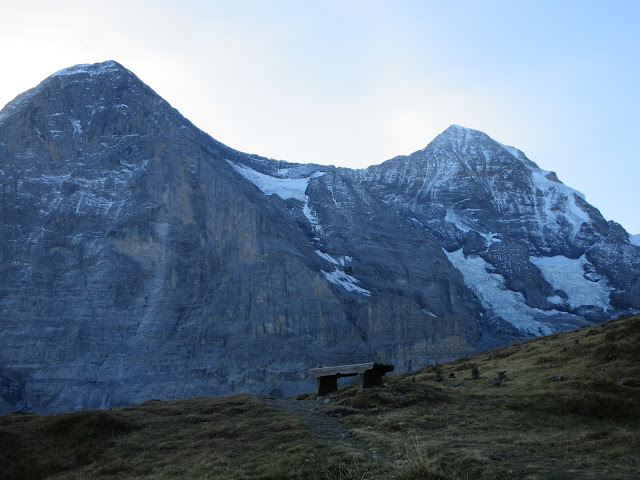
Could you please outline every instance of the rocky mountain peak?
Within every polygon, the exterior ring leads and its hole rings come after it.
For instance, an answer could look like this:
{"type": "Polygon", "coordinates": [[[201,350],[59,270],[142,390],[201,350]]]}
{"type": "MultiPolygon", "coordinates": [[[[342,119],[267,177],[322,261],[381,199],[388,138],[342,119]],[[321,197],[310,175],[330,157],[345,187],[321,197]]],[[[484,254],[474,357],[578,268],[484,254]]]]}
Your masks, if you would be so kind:
{"type": "Polygon", "coordinates": [[[467,157],[477,157],[481,162],[490,163],[497,163],[506,167],[510,164],[512,168],[520,169],[523,165],[529,169],[539,169],[538,165],[533,162],[520,150],[511,146],[505,145],[495,140],[484,132],[454,124],[449,127],[436,137],[423,151],[430,150],[432,155],[438,156],[447,155],[452,158],[467,162],[467,157]]]}
{"type": "Polygon", "coordinates": [[[101,111],[135,106],[136,103],[169,105],[134,74],[115,61],[111,60],[105,62],[92,64],[81,64],[58,71],[47,78],[35,87],[19,95],[0,111],[0,125],[7,123],[9,118],[26,111],[30,117],[42,114],[51,116],[57,114],[61,116],[78,117],[83,116],[83,112],[91,110],[92,115],[101,111]]]}
{"type": "Polygon", "coordinates": [[[485,133],[478,130],[462,126],[456,124],[452,124],[439,135],[450,138],[471,138],[479,136],[486,136],[485,133]]]}
{"type": "Polygon", "coordinates": [[[431,143],[447,142],[455,149],[461,151],[472,146],[493,141],[488,135],[481,131],[453,124],[436,137],[431,143]]]}

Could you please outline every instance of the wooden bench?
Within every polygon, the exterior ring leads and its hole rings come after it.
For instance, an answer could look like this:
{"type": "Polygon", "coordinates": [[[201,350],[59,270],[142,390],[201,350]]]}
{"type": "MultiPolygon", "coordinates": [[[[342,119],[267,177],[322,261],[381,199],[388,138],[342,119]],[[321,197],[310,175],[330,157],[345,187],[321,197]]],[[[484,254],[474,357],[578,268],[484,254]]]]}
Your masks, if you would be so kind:
{"type": "Polygon", "coordinates": [[[337,382],[338,378],[358,375],[362,375],[361,384],[361,388],[368,388],[381,385],[383,376],[388,372],[392,372],[395,366],[371,362],[367,363],[346,365],[310,369],[309,374],[317,378],[317,386],[316,393],[319,395],[324,395],[337,391],[337,382]]]}

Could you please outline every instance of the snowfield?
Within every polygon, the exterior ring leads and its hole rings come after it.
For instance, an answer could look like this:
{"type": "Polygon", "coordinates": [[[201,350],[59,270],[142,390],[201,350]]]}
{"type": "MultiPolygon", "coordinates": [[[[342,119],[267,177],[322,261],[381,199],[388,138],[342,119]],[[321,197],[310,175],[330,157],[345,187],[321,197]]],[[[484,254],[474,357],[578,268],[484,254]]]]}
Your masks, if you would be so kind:
{"type": "MultiPolygon", "coordinates": [[[[550,283],[555,289],[564,291],[568,297],[568,303],[573,307],[584,305],[591,305],[602,308],[605,312],[610,310],[609,296],[611,289],[601,277],[594,273],[588,273],[589,271],[593,272],[593,268],[584,255],[577,259],[570,259],[564,256],[542,257],[530,257],[530,261],[540,269],[546,281],[550,283]]],[[[558,303],[555,296],[547,299],[553,303],[558,303]]]]}
{"type": "Polygon", "coordinates": [[[295,199],[305,203],[308,198],[305,193],[310,181],[312,177],[300,178],[293,179],[289,178],[278,178],[261,173],[244,165],[240,165],[229,161],[228,162],[235,170],[261,190],[266,195],[277,195],[284,200],[291,199],[295,199]]]}
{"type": "Polygon", "coordinates": [[[546,311],[530,307],[526,304],[522,294],[506,289],[504,282],[504,277],[498,274],[487,272],[491,265],[479,256],[471,255],[466,258],[461,249],[453,252],[444,251],[451,262],[462,274],[465,282],[478,298],[486,310],[500,317],[521,331],[537,336],[549,334],[554,331],[541,320],[548,316],[563,315],[560,311],[552,310],[546,311]]]}

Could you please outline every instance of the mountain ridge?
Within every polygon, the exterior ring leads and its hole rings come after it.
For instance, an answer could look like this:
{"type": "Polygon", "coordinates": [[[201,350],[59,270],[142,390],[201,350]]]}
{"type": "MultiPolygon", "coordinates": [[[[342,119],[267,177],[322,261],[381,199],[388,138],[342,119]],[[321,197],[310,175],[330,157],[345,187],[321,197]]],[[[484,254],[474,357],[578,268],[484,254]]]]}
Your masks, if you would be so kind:
{"type": "Polygon", "coordinates": [[[406,371],[528,337],[600,321],[640,309],[640,252],[623,228],[606,222],[596,210],[559,183],[540,176],[508,150],[477,130],[462,156],[439,136],[420,151],[360,170],[278,161],[233,150],[197,128],[137,77],[114,61],[62,70],[11,102],[0,114],[0,317],[0,409],[51,411],[122,405],[154,398],[245,392],[291,395],[314,388],[306,369],[317,366],[376,361],[395,364],[397,371],[406,371]],[[569,281],[557,273],[560,267],[572,272],[569,281]]]}

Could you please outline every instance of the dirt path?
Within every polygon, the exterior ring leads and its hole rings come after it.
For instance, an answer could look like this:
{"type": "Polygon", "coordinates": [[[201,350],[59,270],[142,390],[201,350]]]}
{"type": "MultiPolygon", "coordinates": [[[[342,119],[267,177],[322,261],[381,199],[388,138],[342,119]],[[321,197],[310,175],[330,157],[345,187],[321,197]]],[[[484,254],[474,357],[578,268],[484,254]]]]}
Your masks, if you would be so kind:
{"type": "Polygon", "coordinates": [[[312,399],[298,400],[294,398],[281,398],[261,397],[265,402],[270,403],[281,409],[296,415],[306,421],[314,432],[319,436],[341,445],[351,450],[355,450],[361,454],[366,458],[377,461],[381,463],[388,463],[390,460],[377,454],[359,442],[352,436],[349,430],[335,417],[326,414],[321,411],[321,408],[326,405],[324,399],[312,399]]]}

